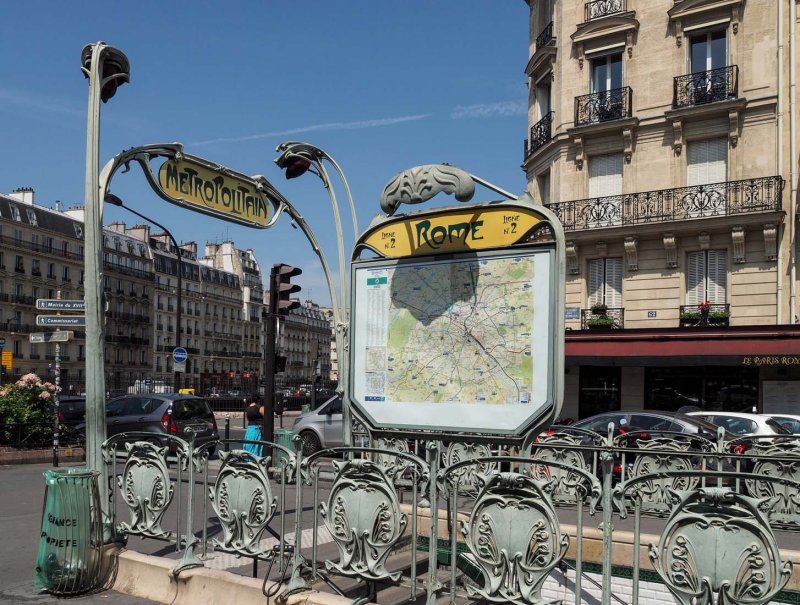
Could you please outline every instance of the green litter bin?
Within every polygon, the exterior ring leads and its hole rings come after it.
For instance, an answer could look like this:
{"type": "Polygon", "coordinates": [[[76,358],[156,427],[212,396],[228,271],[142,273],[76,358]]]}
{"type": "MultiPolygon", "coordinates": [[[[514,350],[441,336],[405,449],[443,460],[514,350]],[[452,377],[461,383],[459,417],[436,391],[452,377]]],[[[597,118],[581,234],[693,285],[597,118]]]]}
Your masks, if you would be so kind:
{"type": "Polygon", "coordinates": [[[47,470],[44,474],[46,485],[39,544],[34,575],[34,587],[37,592],[47,592],[57,595],[74,595],[97,588],[101,581],[103,535],[98,480],[99,472],[86,469],[70,469],[47,470]]]}
{"type": "MultiPolygon", "coordinates": [[[[283,446],[292,451],[294,450],[293,441],[294,432],[290,429],[275,429],[275,443],[283,446]]],[[[275,457],[274,464],[276,468],[281,468],[283,462],[288,459],[286,452],[278,448],[274,448],[275,452],[275,457]]]]}

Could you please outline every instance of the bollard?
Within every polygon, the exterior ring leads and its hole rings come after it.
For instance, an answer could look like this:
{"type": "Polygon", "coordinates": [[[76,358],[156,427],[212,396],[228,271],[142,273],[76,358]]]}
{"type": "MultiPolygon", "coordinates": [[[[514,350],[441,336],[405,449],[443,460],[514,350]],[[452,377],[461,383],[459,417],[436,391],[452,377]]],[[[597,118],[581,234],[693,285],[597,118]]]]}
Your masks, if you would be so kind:
{"type": "Polygon", "coordinates": [[[225,439],[224,447],[224,452],[228,452],[230,448],[230,444],[228,441],[230,438],[230,417],[226,415],[225,419],[224,430],[224,441],[225,439]]]}

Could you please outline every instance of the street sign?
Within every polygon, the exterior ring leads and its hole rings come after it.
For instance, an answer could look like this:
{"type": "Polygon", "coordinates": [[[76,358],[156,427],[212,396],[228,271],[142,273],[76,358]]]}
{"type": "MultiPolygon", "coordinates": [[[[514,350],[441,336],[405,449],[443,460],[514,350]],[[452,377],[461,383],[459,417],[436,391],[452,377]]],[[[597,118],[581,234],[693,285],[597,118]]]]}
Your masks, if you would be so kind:
{"type": "MultiPolygon", "coordinates": [[[[185,363],[188,357],[188,353],[186,349],[182,347],[177,347],[173,349],[172,356],[175,364],[185,363]]],[[[176,369],[175,371],[180,371],[176,369]]]]}
{"type": "Polygon", "coordinates": [[[36,315],[36,326],[86,326],[86,316],[71,316],[49,315],[36,315]]]}
{"type": "Polygon", "coordinates": [[[13,370],[12,369],[13,362],[12,360],[13,358],[11,350],[6,352],[2,352],[0,364],[9,371],[13,370]]]}
{"type": "Polygon", "coordinates": [[[65,342],[68,342],[75,334],[71,331],[59,331],[55,332],[30,333],[29,337],[31,343],[65,342]]]}
{"type": "Polygon", "coordinates": [[[71,300],[49,299],[36,299],[36,310],[63,311],[85,311],[85,300],[71,300]]]}
{"type": "Polygon", "coordinates": [[[6,342],[5,338],[0,338],[0,349],[4,348],[6,342]]]}
{"type": "Polygon", "coordinates": [[[176,372],[181,373],[185,373],[186,371],[186,363],[184,362],[175,362],[173,366],[173,371],[176,372]]]}

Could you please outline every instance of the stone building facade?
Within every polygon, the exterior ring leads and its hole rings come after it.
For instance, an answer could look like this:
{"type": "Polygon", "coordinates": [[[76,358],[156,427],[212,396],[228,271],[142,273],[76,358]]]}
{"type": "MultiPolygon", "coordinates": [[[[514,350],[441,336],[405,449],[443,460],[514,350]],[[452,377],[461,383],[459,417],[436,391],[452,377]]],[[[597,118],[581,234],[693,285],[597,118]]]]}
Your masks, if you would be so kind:
{"type": "Polygon", "coordinates": [[[531,195],[559,215],[567,235],[567,368],[564,416],[583,417],[607,410],[633,408],[674,409],[683,404],[739,410],[771,409],[794,397],[800,376],[796,257],[798,155],[796,95],[792,83],[800,53],[789,44],[795,0],[596,0],[585,2],[530,0],[529,123],[523,162],[531,195]]]}

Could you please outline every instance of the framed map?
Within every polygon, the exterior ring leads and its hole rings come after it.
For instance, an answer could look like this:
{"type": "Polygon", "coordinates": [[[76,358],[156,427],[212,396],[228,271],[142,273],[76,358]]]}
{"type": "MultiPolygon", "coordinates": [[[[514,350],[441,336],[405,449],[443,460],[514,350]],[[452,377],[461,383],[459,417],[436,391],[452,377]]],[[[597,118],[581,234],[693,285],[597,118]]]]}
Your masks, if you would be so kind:
{"type": "Polygon", "coordinates": [[[516,433],[542,410],[553,409],[553,319],[558,312],[554,309],[555,250],[547,247],[498,252],[483,252],[437,257],[364,261],[353,264],[353,308],[351,314],[351,399],[376,427],[496,434],[516,433]]]}

